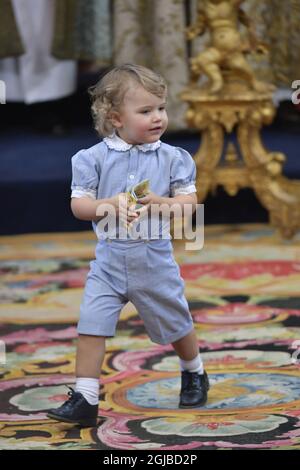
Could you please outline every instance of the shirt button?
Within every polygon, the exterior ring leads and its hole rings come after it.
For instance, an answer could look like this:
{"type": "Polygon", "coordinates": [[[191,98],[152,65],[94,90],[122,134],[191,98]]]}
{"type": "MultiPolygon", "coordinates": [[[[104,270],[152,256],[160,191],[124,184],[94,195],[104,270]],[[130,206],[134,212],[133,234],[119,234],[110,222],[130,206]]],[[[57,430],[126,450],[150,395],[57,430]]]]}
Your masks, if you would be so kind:
{"type": "Polygon", "coordinates": [[[133,180],[135,176],[131,174],[130,176],[129,174],[129,178],[132,180],[133,180]]]}

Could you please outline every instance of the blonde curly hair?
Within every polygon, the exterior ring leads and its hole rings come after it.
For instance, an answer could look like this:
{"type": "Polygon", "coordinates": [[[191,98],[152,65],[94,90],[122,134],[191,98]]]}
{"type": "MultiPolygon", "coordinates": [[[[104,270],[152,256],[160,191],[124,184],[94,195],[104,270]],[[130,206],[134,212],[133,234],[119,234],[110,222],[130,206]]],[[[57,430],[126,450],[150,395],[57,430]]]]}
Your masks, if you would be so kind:
{"type": "Polygon", "coordinates": [[[103,76],[95,86],[89,88],[88,90],[92,100],[92,104],[91,109],[95,128],[100,135],[105,136],[111,135],[115,130],[110,118],[112,112],[119,111],[124,99],[124,97],[130,86],[134,82],[143,86],[145,90],[161,98],[165,97],[167,93],[167,85],[163,77],[157,73],[143,66],[134,64],[123,64],[112,69],[103,76]]]}

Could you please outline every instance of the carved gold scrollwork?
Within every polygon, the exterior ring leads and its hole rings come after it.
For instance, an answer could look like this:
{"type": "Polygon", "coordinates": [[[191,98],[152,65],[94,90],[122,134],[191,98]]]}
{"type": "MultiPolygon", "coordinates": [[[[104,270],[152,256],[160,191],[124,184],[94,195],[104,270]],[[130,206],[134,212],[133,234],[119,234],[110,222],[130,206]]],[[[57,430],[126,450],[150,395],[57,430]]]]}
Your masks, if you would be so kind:
{"type": "Polygon", "coordinates": [[[187,30],[187,38],[192,39],[208,30],[211,38],[207,48],[191,60],[191,81],[189,87],[181,93],[181,98],[189,104],[186,119],[190,127],[198,128],[201,133],[201,144],[194,156],[197,168],[197,186],[198,202],[202,202],[210,191],[214,192],[219,184],[223,186],[229,195],[235,196],[240,188],[251,187],[262,204],[269,211],[271,224],[278,227],[283,237],[291,237],[300,227],[300,181],[291,181],[282,175],[283,167],[286,157],[282,152],[270,152],[264,145],[261,138],[261,127],[272,123],[276,112],[272,99],[272,86],[258,81],[246,59],[246,54],[238,27],[240,22],[247,26],[251,41],[258,45],[249,19],[240,7],[244,0],[200,0],[197,24],[187,30]],[[229,134],[236,133],[238,149],[231,142],[224,151],[225,134],[229,134]],[[200,86],[196,83],[201,74],[208,77],[208,82],[200,86]],[[226,158],[221,162],[222,153],[226,158]]]}

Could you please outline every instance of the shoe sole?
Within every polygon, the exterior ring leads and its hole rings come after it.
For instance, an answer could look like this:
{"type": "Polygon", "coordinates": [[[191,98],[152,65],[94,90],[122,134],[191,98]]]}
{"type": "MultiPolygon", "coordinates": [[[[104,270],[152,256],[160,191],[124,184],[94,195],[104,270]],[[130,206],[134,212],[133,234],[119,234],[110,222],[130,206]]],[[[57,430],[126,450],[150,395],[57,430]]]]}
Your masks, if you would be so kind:
{"type": "Polygon", "coordinates": [[[79,425],[83,427],[96,427],[97,425],[97,419],[95,420],[77,421],[70,420],[66,418],[63,418],[59,416],[53,415],[55,414],[48,413],[47,416],[48,418],[53,419],[60,422],[64,422],[70,424],[79,425]]]}
{"type": "Polygon", "coordinates": [[[197,408],[203,406],[207,403],[207,399],[202,402],[198,403],[194,405],[180,405],[179,403],[179,408],[183,409],[187,409],[192,408],[190,409],[197,408]]]}
{"type": "Polygon", "coordinates": [[[207,403],[205,402],[200,404],[190,406],[188,405],[179,405],[179,408],[182,409],[193,409],[202,407],[207,403]]]}

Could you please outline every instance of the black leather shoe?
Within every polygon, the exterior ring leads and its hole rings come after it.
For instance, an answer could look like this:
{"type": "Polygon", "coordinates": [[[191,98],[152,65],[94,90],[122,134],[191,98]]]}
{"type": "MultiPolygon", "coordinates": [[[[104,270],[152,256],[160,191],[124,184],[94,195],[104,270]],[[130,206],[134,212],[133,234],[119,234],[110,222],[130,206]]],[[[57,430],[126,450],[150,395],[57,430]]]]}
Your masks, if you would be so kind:
{"type": "Polygon", "coordinates": [[[78,424],[84,427],[93,427],[97,425],[98,405],[92,405],[88,403],[88,402],[80,392],[75,392],[71,387],[67,387],[71,390],[68,393],[69,399],[58,408],[49,410],[47,414],[49,418],[68,423],[78,424]]]}
{"type": "Polygon", "coordinates": [[[205,404],[207,400],[207,393],[209,389],[209,382],[207,374],[205,371],[201,375],[196,372],[183,371],[181,379],[182,379],[181,386],[180,399],[179,408],[192,408],[201,406],[205,404]]]}

